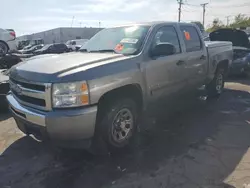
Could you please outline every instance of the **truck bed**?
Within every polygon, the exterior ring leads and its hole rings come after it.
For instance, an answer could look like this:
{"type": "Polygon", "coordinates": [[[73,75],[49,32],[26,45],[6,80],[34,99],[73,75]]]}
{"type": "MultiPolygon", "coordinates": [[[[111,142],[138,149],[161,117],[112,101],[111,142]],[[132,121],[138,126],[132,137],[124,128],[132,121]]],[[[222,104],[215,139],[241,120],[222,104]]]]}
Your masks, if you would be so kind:
{"type": "Polygon", "coordinates": [[[233,56],[232,43],[233,42],[221,41],[205,41],[205,45],[207,49],[208,55],[208,82],[209,82],[213,79],[215,71],[216,71],[217,63],[230,60],[229,61],[229,66],[231,65],[233,56]],[[232,57],[231,58],[231,59],[228,58],[232,57]]]}

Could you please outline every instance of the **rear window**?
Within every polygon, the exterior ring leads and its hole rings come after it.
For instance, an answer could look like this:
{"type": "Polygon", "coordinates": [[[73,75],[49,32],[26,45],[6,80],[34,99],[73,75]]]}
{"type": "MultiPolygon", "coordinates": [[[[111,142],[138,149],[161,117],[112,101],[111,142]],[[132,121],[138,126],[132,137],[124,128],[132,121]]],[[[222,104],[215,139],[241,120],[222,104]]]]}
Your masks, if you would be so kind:
{"type": "Polygon", "coordinates": [[[200,51],[202,49],[202,45],[200,37],[196,28],[192,26],[182,26],[180,27],[183,34],[184,42],[185,42],[186,50],[187,52],[200,51]]]}
{"type": "Polygon", "coordinates": [[[65,48],[66,45],[64,44],[55,44],[55,47],[58,48],[65,48]]]}

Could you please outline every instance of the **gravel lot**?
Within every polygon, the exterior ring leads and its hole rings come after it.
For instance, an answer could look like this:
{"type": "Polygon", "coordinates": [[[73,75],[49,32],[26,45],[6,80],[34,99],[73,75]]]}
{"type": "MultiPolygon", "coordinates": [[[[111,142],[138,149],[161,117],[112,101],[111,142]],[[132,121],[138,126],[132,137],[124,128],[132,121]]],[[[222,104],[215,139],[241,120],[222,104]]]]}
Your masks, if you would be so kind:
{"type": "Polygon", "coordinates": [[[242,188],[244,184],[250,184],[250,152],[249,148],[250,142],[250,81],[237,80],[226,84],[226,91],[218,101],[210,101],[209,103],[198,101],[188,106],[183,110],[167,118],[161,118],[151,122],[156,128],[151,131],[140,133],[138,137],[138,143],[134,148],[125,150],[118,154],[105,157],[95,157],[83,151],[73,150],[61,150],[54,148],[49,144],[39,142],[29,137],[24,136],[16,127],[14,120],[8,114],[0,115],[0,188],[98,188],[102,187],[115,188],[184,188],[229,188],[238,187],[242,188]]]}

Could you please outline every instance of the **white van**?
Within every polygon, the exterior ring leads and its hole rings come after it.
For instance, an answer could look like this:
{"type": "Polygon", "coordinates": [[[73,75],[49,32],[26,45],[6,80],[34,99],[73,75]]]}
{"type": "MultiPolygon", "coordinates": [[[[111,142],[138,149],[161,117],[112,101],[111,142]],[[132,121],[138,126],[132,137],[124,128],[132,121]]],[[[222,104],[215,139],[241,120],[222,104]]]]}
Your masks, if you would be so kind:
{"type": "Polygon", "coordinates": [[[65,43],[70,50],[72,51],[76,51],[80,49],[82,45],[86,43],[88,40],[89,39],[77,39],[75,40],[70,40],[65,43]]]}

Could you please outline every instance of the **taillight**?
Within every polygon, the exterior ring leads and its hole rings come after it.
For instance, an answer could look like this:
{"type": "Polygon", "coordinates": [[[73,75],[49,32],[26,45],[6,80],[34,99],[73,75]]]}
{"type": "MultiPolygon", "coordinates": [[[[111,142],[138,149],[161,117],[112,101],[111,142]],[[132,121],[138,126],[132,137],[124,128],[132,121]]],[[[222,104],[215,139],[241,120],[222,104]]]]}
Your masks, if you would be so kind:
{"type": "Polygon", "coordinates": [[[16,35],[14,31],[11,31],[10,34],[12,36],[15,38],[16,38],[16,35]]]}

